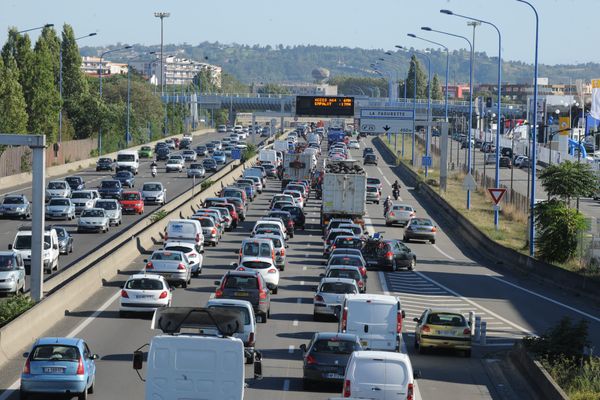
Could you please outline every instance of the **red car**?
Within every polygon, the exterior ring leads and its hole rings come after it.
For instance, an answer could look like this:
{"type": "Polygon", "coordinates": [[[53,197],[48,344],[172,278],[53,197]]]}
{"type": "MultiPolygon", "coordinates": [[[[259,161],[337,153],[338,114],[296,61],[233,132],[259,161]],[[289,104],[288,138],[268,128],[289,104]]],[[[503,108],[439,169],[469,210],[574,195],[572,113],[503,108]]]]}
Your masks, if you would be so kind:
{"type": "Polygon", "coordinates": [[[121,198],[120,203],[122,207],[123,213],[130,213],[143,214],[144,210],[144,202],[142,198],[142,194],[137,191],[123,191],[121,198]]]}

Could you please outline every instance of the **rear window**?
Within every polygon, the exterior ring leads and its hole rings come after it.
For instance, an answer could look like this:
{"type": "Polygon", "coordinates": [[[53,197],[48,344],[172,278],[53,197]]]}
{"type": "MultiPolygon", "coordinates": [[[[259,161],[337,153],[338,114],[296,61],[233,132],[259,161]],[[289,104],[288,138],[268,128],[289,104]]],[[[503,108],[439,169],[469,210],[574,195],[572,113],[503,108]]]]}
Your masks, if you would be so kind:
{"type": "Polygon", "coordinates": [[[324,354],[350,354],[354,351],[360,350],[360,346],[356,342],[346,341],[332,339],[330,340],[317,340],[312,347],[311,352],[319,353],[324,354]]]}
{"type": "Polygon", "coordinates": [[[248,242],[243,245],[242,254],[245,256],[268,257],[271,257],[271,247],[266,243],[248,242]]]}
{"type": "Polygon", "coordinates": [[[213,227],[214,225],[214,221],[210,218],[196,218],[201,224],[202,227],[213,227]]]}
{"type": "Polygon", "coordinates": [[[210,305],[209,308],[214,309],[214,308],[223,309],[232,309],[241,312],[243,320],[243,324],[248,326],[251,322],[250,316],[249,312],[247,308],[235,306],[217,305],[210,305]]]}
{"type": "Polygon", "coordinates": [[[331,269],[328,274],[327,277],[339,278],[344,278],[357,280],[361,278],[359,272],[353,269],[331,269]]]}
{"type": "Polygon", "coordinates": [[[378,188],[374,186],[367,186],[366,190],[368,191],[366,192],[378,192],[378,188]]]}
{"type": "MultiPolygon", "coordinates": [[[[386,382],[385,376],[387,375],[385,369],[386,363],[380,359],[361,359],[355,364],[354,376],[356,380],[365,384],[385,384],[386,382]]],[[[400,380],[392,379],[390,378],[389,382],[393,382],[396,384],[400,384],[400,380]]]]}
{"type": "Polygon", "coordinates": [[[335,244],[337,248],[349,248],[360,249],[362,246],[362,240],[361,240],[357,238],[340,238],[336,239],[335,244]]]}
{"type": "Polygon", "coordinates": [[[356,287],[350,284],[341,282],[326,282],[321,285],[320,292],[328,293],[343,294],[352,294],[356,293],[356,287]]]}
{"type": "Polygon", "coordinates": [[[160,280],[143,278],[144,279],[134,279],[127,281],[126,286],[125,284],[125,289],[138,290],[163,290],[163,284],[160,280]]]}
{"type": "Polygon", "coordinates": [[[358,266],[358,267],[362,266],[362,263],[360,259],[356,257],[335,256],[330,260],[329,264],[332,265],[343,265],[358,266]]]}
{"type": "Polygon", "coordinates": [[[189,253],[189,252],[193,251],[193,249],[183,246],[168,246],[164,249],[166,250],[173,251],[177,251],[185,253],[189,253]]]}
{"type": "Polygon", "coordinates": [[[246,261],[241,264],[242,268],[243,267],[255,269],[264,269],[268,268],[272,266],[272,264],[266,262],[258,261],[246,261]]]}
{"type": "Polygon", "coordinates": [[[139,193],[126,193],[122,196],[122,200],[129,201],[141,200],[139,193]]]}
{"type": "Polygon", "coordinates": [[[427,320],[427,324],[448,326],[461,327],[466,325],[465,318],[461,314],[449,313],[433,313],[428,316],[427,320]]]}
{"type": "Polygon", "coordinates": [[[152,256],[152,260],[165,260],[180,261],[182,260],[181,253],[175,252],[160,252],[158,253],[154,253],[152,256]]]}
{"type": "Polygon", "coordinates": [[[224,287],[227,289],[258,289],[258,282],[257,278],[253,277],[229,276],[226,281],[224,287]]]}
{"type": "Polygon", "coordinates": [[[37,346],[32,352],[30,358],[31,361],[78,361],[80,357],[79,351],[78,347],[55,344],[53,345],[45,345],[37,346]]]}

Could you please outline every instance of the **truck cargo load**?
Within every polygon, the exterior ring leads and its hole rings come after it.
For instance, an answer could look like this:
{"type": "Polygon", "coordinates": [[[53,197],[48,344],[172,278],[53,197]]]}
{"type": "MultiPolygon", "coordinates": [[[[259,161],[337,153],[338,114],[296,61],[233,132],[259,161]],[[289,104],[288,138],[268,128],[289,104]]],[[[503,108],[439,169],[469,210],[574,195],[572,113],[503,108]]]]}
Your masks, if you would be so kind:
{"type": "Polygon", "coordinates": [[[355,169],[352,167],[346,170],[352,173],[341,173],[325,172],[322,187],[322,200],[321,223],[324,227],[331,218],[349,218],[359,224],[364,225],[364,221],[366,198],[366,184],[367,178],[362,169],[355,169]]]}
{"type": "Polygon", "coordinates": [[[283,170],[282,187],[283,189],[290,181],[303,180],[311,180],[312,176],[312,172],[314,165],[313,155],[305,153],[285,153],[284,156],[283,170]]]}
{"type": "Polygon", "coordinates": [[[276,140],[273,144],[273,150],[284,152],[284,153],[287,152],[289,147],[288,144],[287,140],[276,140]]]}
{"type": "Polygon", "coordinates": [[[276,150],[268,149],[261,149],[259,152],[258,159],[259,163],[268,162],[276,166],[279,165],[278,161],[277,152],[276,150]]]}

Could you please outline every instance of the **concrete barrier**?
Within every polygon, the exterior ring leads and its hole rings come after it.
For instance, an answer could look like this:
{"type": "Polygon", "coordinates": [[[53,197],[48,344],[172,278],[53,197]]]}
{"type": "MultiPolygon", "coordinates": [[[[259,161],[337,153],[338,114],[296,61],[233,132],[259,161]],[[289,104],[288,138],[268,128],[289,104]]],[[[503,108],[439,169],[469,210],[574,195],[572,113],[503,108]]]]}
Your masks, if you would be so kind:
{"type": "MultiPolygon", "coordinates": [[[[76,171],[94,166],[99,157],[95,157],[87,159],[50,167],[46,168],[46,177],[50,178],[66,174],[72,171],[76,171]]],[[[32,174],[29,172],[2,177],[0,177],[0,187],[5,189],[15,186],[21,185],[25,182],[30,182],[32,179],[32,174]]],[[[160,140],[128,148],[128,150],[139,150],[140,147],[148,145],[153,146],[158,142],[167,139],[162,137],[160,140]]],[[[200,136],[214,131],[214,129],[204,129],[192,132],[192,136],[200,136]]],[[[116,158],[117,152],[101,155],[104,157],[116,158]]],[[[183,137],[183,134],[179,135],[170,136],[167,138],[179,138],[183,137]]]]}
{"type": "MultiPolygon", "coordinates": [[[[438,223],[447,227],[446,231],[455,243],[467,247],[468,251],[480,259],[484,256],[485,265],[489,267],[504,269],[546,285],[554,287],[588,299],[595,302],[600,300],[600,283],[584,276],[534,258],[501,245],[491,239],[448,203],[444,199],[441,195],[424,182],[420,176],[406,165],[400,164],[395,171],[406,183],[415,188],[416,195],[420,195],[422,199],[435,206],[435,211],[438,217],[438,223]]],[[[378,137],[373,142],[388,163],[396,159],[393,153],[378,137]]]]}
{"type": "Polygon", "coordinates": [[[150,215],[120,235],[121,240],[108,243],[65,272],[69,279],[60,279],[59,284],[53,284],[51,278],[46,285],[52,288],[52,293],[35,306],[0,329],[0,368],[9,361],[19,357],[21,353],[27,349],[36,338],[40,337],[63,317],[67,312],[80,306],[109,280],[116,276],[119,270],[125,267],[143,252],[162,240],[162,234],[170,218],[182,216],[186,217],[192,215],[192,208],[208,197],[214,196],[222,187],[230,184],[248,167],[254,164],[256,156],[241,165],[238,160],[233,168],[225,168],[214,175],[215,182],[211,186],[191,197],[181,196],[167,204],[169,214],[164,218],[153,223],[150,222],[150,215]]]}

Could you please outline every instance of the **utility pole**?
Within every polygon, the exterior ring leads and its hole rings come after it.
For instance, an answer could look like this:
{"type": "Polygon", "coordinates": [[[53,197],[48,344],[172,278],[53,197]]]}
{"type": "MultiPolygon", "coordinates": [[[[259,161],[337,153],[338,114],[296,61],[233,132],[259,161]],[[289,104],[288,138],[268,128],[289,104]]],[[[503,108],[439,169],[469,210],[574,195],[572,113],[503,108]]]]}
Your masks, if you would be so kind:
{"type": "Polygon", "coordinates": [[[168,18],[171,14],[168,12],[155,12],[154,15],[155,17],[160,18],[161,24],[161,34],[160,55],[161,59],[160,60],[160,74],[161,92],[161,96],[163,95],[164,89],[164,67],[163,62],[164,64],[163,49],[163,22],[164,18],[168,18]]]}
{"type": "MultiPolygon", "coordinates": [[[[472,90],[475,91],[475,51],[476,27],[480,26],[482,22],[476,21],[470,21],[466,23],[468,26],[472,26],[473,30],[472,39],[472,57],[473,61],[472,66],[472,90]]],[[[476,154],[475,150],[476,148],[474,144],[472,154],[473,161],[472,159],[472,171],[469,171],[469,173],[473,173],[475,169],[476,165],[476,154]]],[[[473,92],[472,94],[472,98],[475,98],[473,92]]],[[[475,145],[477,141],[476,137],[474,143],[475,145]]],[[[485,163],[485,153],[484,155],[484,165],[485,163]]],[[[470,136],[473,132],[469,132],[470,136]]],[[[480,112],[481,114],[481,109],[480,112]]],[[[472,120],[471,123],[472,125],[472,120]]]]}

